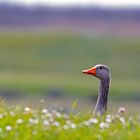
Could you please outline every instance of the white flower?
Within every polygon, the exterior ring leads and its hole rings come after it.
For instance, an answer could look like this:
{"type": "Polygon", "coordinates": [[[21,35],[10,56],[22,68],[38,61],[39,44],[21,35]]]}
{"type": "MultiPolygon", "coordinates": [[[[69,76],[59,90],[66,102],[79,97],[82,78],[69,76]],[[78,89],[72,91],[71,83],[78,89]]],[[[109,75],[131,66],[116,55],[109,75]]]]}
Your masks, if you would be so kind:
{"type": "Polygon", "coordinates": [[[52,117],[50,117],[49,120],[50,122],[54,122],[54,118],[52,117]]]}
{"type": "Polygon", "coordinates": [[[63,127],[64,129],[68,129],[69,128],[68,125],[64,125],[63,127]]]}
{"type": "Polygon", "coordinates": [[[123,125],[124,123],[125,125],[125,118],[124,117],[120,117],[119,119],[123,125]]]}
{"type": "Polygon", "coordinates": [[[84,124],[85,125],[89,126],[91,124],[90,121],[85,121],[84,124]]]}
{"type": "Polygon", "coordinates": [[[66,122],[69,126],[72,122],[70,120],[67,120],[66,122]]]}
{"type": "Polygon", "coordinates": [[[98,123],[98,119],[94,118],[93,118],[89,119],[89,120],[84,122],[84,124],[88,126],[92,124],[97,124],[98,123]]]}
{"type": "Polygon", "coordinates": [[[70,125],[71,128],[76,128],[76,124],[72,123],[70,125]]]}
{"type": "Polygon", "coordinates": [[[56,121],[52,124],[55,124],[53,125],[57,127],[60,126],[60,123],[56,121]]]}
{"type": "Polygon", "coordinates": [[[0,114],[0,119],[1,119],[5,116],[3,114],[0,114]]]}
{"type": "Polygon", "coordinates": [[[112,118],[112,115],[109,114],[105,117],[108,118],[112,118]]]}
{"type": "Polygon", "coordinates": [[[52,113],[55,114],[56,114],[57,111],[56,110],[52,110],[52,113]]]}
{"type": "Polygon", "coordinates": [[[43,109],[42,112],[44,114],[48,113],[48,110],[47,109],[43,109]]]}
{"type": "Polygon", "coordinates": [[[98,123],[98,119],[94,118],[92,118],[88,121],[91,123],[97,124],[98,123]]]}
{"type": "Polygon", "coordinates": [[[38,119],[34,119],[34,124],[38,124],[39,122],[39,120],[38,119]]]}
{"type": "Polygon", "coordinates": [[[25,107],[24,109],[25,113],[28,113],[32,110],[28,107],[25,107]]]}
{"type": "Polygon", "coordinates": [[[46,117],[53,117],[53,114],[49,113],[48,114],[47,112],[46,117]]]}
{"type": "Polygon", "coordinates": [[[112,122],[112,118],[113,118],[109,113],[106,117],[106,122],[111,123],[112,122]]]}
{"type": "Polygon", "coordinates": [[[29,118],[29,123],[34,124],[38,124],[39,120],[38,122],[38,119],[29,118]]]}
{"type": "Polygon", "coordinates": [[[112,121],[112,119],[110,118],[106,118],[106,122],[111,123],[112,121]]]}
{"type": "Polygon", "coordinates": [[[6,129],[7,131],[11,131],[12,130],[12,126],[8,125],[7,124],[6,129]]]}
{"type": "Polygon", "coordinates": [[[49,124],[51,123],[47,120],[44,120],[43,124],[47,126],[51,125],[49,124]]]}
{"type": "Polygon", "coordinates": [[[29,118],[29,123],[34,123],[34,119],[33,118],[29,118]]]}
{"type": "Polygon", "coordinates": [[[101,122],[99,126],[101,129],[109,128],[109,123],[105,122],[101,122]]]}
{"type": "Polygon", "coordinates": [[[53,110],[52,112],[55,116],[60,117],[61,117],[61,113],[56,111],[57,110],[53,110]]]}
{"type": "Polygon", "coordinates": [[[61,113],[60,112],[56,112],[55,116],[56,115],[59,119],[61,117],[61,113]]]}
{"type": "Polygon", "coordinates": [[[23,123],[23,119],[19,119],[15,122],[18,124],[22,124],[23,123]]]}
{"type": "Polygon", "coordinates": [[[64,119],[68,119],[70,117],[66,114],[63,115],[64,119]]]}
{"type": "Polygon", "coordinates": [[[15,116],[15,112],[11,111],[9,112],[11,116],[15,116]]]}
{"type": "Polygon", "coordinates": [[[121,107],[118,109],[118,113],[125,113],[126,112],[126,108],[122,107],[121,107]]]}

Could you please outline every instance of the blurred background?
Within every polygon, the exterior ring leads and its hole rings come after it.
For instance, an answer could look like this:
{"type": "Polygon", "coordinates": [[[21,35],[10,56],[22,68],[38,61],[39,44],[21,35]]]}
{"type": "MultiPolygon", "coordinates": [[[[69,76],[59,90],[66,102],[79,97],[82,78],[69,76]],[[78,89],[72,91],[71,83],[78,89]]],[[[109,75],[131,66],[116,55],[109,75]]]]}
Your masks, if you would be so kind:
{"type": "Polygon", "coordinates": [[[5,100],[7,104],[11,105],[20,104],[26,105],[28,104],[32,106],[40,104],[40,102],[44,102],[45,105],[51,108],[60,106],[66,108],[70,108],[73,103],[77,102],[76,110],[91,110],[95,108],[93,104],[96,100],[98,91],[98,80],[92,77],[86,75],[82,75],[81,71],[84,69],[89,68],[99,63],[107,64],[110,68],[112,73],[111,87],[109,97],[109,111],[115,110],[120,106],[124,106],[130,111],[140,112],[138,107],[140,104],[140,42],[140,2],[130,1],[119,2],[99,1],[94,0],[86,1],[54,1],[40,1],[34,0],[30,1],[10,0],[1,0],[0,3],[0,97],[5,100]]]}

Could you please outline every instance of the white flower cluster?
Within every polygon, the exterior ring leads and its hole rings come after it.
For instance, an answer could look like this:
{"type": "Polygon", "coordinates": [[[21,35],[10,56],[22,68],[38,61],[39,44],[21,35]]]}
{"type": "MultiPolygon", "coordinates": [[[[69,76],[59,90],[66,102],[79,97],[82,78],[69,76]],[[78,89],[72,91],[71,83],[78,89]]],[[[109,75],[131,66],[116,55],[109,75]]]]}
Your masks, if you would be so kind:
{"type": "MultiPolygon", "coordinates": [[[[124,128],[127,121],[126,118],[123,117],[122,112],[120,113],[117,112],[116,114],[108,114],[104,117],[103,118],[101,117],[91,116],[80,119],[79,120],[80,114],[81,113],[74,115],[69,115],[66,113],[61,112],[53,109],[54,110],[49,110],[45,108],[38,110],[31,109],[30,107],[26,107],[22,110],[22,114],[20,111],[20,115],[16,112],[12,110],[3,112],[4,113],[0,113],[0,120],[4,119],[8,117],[15,118],[13,119],[14,121],[13,122],[9,122],[3,127],[4,126],[0,126],[0,134],[3,133],[8,133],[5,135],[12,133],[16,130],[16,135],[18,135],[18,129],[20,130],[25,125],[28,130],[29,127],[29,131],[30,129],[32,135],[36,135],[40,133],[40,131],[44,131],[46,132],[52,129],[59,131],[63,130],[66,131],[84,128],[88,129],[93,127],[97,129],[102,132],[108,130],[115,122],[119,122],[119,125],[122,125],[124,128]],[[37,130],[38,126],[40,129],[41,130],[37,130]]],[[[133,120],[133,118],[129,116],[128,121],[131,123],[133,120]]],[[[140,116],[138,119],[139,120],[140,116]]]]}

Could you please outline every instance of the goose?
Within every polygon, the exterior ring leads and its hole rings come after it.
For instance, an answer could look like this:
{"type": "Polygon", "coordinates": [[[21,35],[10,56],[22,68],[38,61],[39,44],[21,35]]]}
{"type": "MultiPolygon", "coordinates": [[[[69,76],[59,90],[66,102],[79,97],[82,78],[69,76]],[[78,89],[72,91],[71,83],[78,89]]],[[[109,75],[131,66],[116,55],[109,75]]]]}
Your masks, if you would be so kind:
{"type": "Polygon", "coordinates": [[[99,87],[98,96],[94,112],[95,115],[102,115],[106,113],[107,109],[107,103],[109,90],[111,75],[110,70],[108,66],[101,64],[99,64],[89,69],[85,70],[82,71],[83,74],[87,74],[95,77],[99,79],[100,83],[99,87]]]}

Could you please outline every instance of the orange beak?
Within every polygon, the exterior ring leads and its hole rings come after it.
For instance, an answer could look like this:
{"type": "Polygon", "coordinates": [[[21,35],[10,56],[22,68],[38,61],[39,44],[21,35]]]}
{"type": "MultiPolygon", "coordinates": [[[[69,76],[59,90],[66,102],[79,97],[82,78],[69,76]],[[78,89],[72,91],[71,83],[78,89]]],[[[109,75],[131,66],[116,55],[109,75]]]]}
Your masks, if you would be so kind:
{"type": "Polygon", "coordinates": [[[96,67],[95,67],[85,70],[82,71],[83,74],[88,74],[94,76],[96,75],[96,67]]]}

